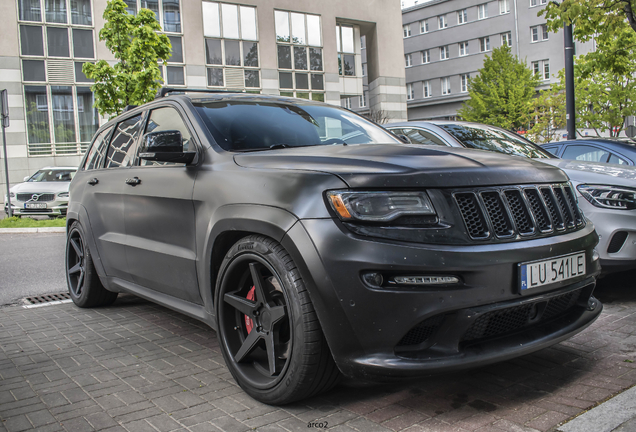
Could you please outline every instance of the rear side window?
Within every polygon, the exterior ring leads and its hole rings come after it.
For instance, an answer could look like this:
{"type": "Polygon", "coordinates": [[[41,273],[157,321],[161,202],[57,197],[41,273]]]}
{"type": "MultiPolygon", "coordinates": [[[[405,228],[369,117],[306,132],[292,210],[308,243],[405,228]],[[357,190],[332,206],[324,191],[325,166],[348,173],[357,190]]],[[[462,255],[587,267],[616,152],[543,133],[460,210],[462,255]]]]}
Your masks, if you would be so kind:
{"type": "MultiPolygon", "coordinates": [[[[177,130],[181,132],[183,143],[183,152],[195,151],[195,147],[191,142],[191,135],[177,110],[169,107],[152,110],[147,124],[145,133],[173,130],[177,130]]],[[[148,160],[140,160],[140,165],[144,166],[149,165],[185,165],[166,162],[146,161],[148,160]]]]}
{"type": "Polygon", "coordinates": [[[106,168],[124,167],[133,165],[136,149],[135,143],[140,134],[142,126],[142,113],[136,116],[125,120],[118,124],[111,140],[111,144],[108,149],[106,168]]]}
{"type": "Polygon", "coordinates": [[[558,150],[558,146],[542,146],[542,148],[543,148],[551,153],[556,156],[557,156],[558,150]]]}
{"type": "Polygon", "coordinates": [[[563,159],[597,162],[606,163],[609,157],[609,152],[599,148],[591,146],[585,145],[570,145],[572,146],[567,146],[562,156],[563,159]]]}
{"type": "Polygon", "coordinates": [[[608,163],[626,165],[631,165],[628,161],[614,154],[611,154],[609,159],[608,163]]]}
{"type": "Polygon", "coordinates": [[[440,139],[431,133],[417,129],[403,129],[403,134],[409,138],[412,143],[426,145],[431,145],[446,146],[446,144],[440,139]]]}
{"type": "Polygon", "coordinates": [[[88,170],[97,169],[102,167],[106,149],[108,142],[108,138],[113,127],[106,129],[97,135],[93,142],[85,163],[84,169],[88,170]]]}

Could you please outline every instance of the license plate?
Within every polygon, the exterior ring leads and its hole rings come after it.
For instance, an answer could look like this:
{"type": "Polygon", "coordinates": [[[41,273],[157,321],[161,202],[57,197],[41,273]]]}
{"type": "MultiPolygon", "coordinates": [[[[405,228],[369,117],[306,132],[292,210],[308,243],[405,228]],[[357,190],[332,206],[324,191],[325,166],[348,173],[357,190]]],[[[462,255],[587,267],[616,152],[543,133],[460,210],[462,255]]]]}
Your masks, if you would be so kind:
{"type": "Polygon", "coordinates": [[[45,203],[25,203],[25,208],[28,209],[45,209],[47,208],[47,204],[45,203]]]}
{"type": "Polygon", "coordinates": [[[586,269],[585,252],[579,252],[573,254],[540,261],[524,263],[519,264],[520,268],[520,288],[522,291],[544,286],[562,281],[579,277],[586,274],[586,269]]]}

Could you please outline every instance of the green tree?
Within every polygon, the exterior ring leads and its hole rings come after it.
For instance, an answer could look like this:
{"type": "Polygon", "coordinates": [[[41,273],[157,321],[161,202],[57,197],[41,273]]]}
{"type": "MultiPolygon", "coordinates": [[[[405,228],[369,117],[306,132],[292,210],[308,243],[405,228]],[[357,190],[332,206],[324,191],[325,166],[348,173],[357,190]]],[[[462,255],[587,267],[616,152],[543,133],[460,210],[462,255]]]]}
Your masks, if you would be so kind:
{"type": "Polygon", "coordinates": [[[82,70],[87,77],[95,81],[91,88],[95,95],[95,104],[100,114],[113,117],[122,113],[126,105],[139,105],[153,100],[163,81],[161,77],[158,61],[165,61],[171,56],[171,45],[167,36],[159,33],[161,28],[154,12],[142,8],[135,17],[126,11],[126,4],[121,0],[109,0],[103,16],[106,22],[99,34],[99,39],[105,41],[106,46],[118,61],[113,67],[102,59],[95,64],[85,63],[82,70]]]}
{"type": "Polygon", "coordinates": [[[513,57],[509,46],[503,46],[493,50],[491,57],[486,56],[482,68],[478,71],[478,75],[469,81],[469,91],[470,99],[466,101],[458,113],[465,120],[485,123],[516,131],[526,128],[529,119],[530,103],[536,92],[535,87],[539,85],[539,77],[534,75],[524,62],[519,61],[517,57],[513,57]]]}
{"type": "Polygon", "coordinates": [[[530,121],[532,126],[528,131],[527,137],[532,141],[542,143],[554,141],[560,139],[556,130],[566,128],[565,92],[559,86],[554,86],[548,90],[541,91],[538,96],[531,101],[530,106],[530,121]]]}
{"type": "MultiPolygon", "coordinates": [[[[636,48],[636,0],[563,0],[560,4],[549,2],[544,9],[537,15],[546,17],[548,26],[551,31],[556,32],[563,28],[564,23],[573,24],[573,35],[576,40],[583,42],[594,39],[597,46],[595,51],[588,59],[594,61],[600,67],[618,74],[627,74],[630,67],[629,60],[632,51],[636,48]]],[[[582,71],[586,74],[590,71],[582,71]]]]}

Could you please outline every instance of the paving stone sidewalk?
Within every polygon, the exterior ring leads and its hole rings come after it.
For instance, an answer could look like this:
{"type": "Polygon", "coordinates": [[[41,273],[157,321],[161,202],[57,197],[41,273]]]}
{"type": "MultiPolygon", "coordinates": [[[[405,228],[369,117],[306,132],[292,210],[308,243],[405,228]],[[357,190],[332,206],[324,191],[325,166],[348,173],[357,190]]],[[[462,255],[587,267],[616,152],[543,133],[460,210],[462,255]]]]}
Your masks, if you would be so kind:
{"type": "Polygon", "coordinates": [[[636,301],[606,304],[603,315],[586,331],[556,346],[522,358],[474,370],[413,381],[371,386],[346,382],[327,394],[286,407],[272,407],[254,401],[238,388],[224,364],[214,332],[199,322],[132,296],[122,296],[109,308],[82,310],[69,303],[29,309],[13,306],[0,309],[0,431],[132,431],[301,431],[327,429],[331,431],[434,431],[527,432],[552,430],[562,422],[636,383],[636,342],[636,301]]]}

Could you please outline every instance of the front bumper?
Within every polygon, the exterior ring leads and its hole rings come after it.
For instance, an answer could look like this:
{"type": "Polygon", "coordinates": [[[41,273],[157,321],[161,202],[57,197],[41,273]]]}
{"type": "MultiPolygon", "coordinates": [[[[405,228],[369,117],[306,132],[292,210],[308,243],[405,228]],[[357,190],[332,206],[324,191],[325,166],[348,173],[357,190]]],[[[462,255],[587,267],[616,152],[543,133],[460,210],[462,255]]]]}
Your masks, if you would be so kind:
{"type": "MultiPolygon", "coordinates": [[[[25,202],[11,200],[12,215],[17,216],[24,216],[28,215],[45,216],[65,216],[68,208],[68,199],[62,200],[57,199],[53,201],[46,202],[47,208],[43,209],[29,209],[25,208],[25,202]]],[[[5,202],[4,210],[7,215],[8,213],[8,204],[5,202]]]]}
{"type": "Polygon", "coordinates": [[[410,376],[487,364],[526,354],[559,342],[575,334],[593,322],[603,309],[599,302],[594,300],[595,307],[588,306],[600,267],[598,261],[591,258],[598,239],[591,224],[578,231],[553,237],[501,244],[479,244],[468,246],[423,245],[393,242],[353,236],[332,219],[301,220],[290,231],[282,243],[295,259],[305,280],[336,363],[345,375],[362,379],[378,380],[385,377],[410,376]],[[585,250],[587,274],[582,278],[533,289],[529,295],[520,293],[517,264],[569,254],[585,250]],[[543,317],[551,299],[576,292],[576,298],[555,316],[532,320],[528,315],[527,321],[499,332],[475,333],[473,326],[486,313],[505,316],[510,311],[531,309],[543,317]],[[454,286],[422,288],[373,288],[362,281],[361,274],[371,271],[387,274],[424,275],[452,275],[460,278],[461,283],[454,286]],[[426,338],[408,339],[408,335],[432,322],[434,329],[425,329],[426,338]],[[470,329],[471,338],[465,337],[470,329]]]}

